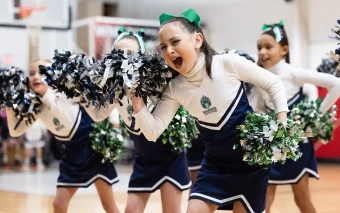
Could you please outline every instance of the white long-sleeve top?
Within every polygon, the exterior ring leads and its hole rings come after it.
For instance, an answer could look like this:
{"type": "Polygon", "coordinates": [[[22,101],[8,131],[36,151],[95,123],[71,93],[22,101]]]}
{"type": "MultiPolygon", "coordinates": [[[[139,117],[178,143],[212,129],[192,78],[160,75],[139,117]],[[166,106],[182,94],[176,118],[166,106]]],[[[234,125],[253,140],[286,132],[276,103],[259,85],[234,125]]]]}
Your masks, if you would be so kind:
{"type": "Polygon", "coordinates": [[[307,83],[303,85],[303,94],[308,96],[309,100],[313,100],[314,102],[318,97],[318,90],[316,86],[312,84],[307,83]]]}
{"type": "Polygon", "coordinates": [[[212,80],[207,74],[205,68],[205,59],[203,53],[194,68],[186,76],[180,75],[171,81],[155,111],[151,114],[145,106],[140,112],[135,114],[137,123],[148,140],[152,141],[156,141],[171,121],[177,110],[179,105],[183,105],[189,112],[193,116],[197,119],[202,127],[214,130],[220,130],[232,115],[240,101],[242,100],[244,105],[243,88],[241,81],[248,82],[262,89],[268,93],[274,104],[276,112],[288,111],[286,96],[283,85],[279,77],[259,67],[255,64],[242,57],[233,54],[217,55],[213,57],[211,68],[212,72],[212,80]]]}
{"type": "MultiPolygon", "coordinates": [[[[75,100],[69,99],[63,94],[58,93],[49,88],[41,99],[43,105],[42,106],[41,113],[34,115],[35,119],[40,119],[48,130],[59,140],[64,141],[70,141],[78,129],[81,122],[82,116],[82,112],[79,103],[75,100]]],[[[14,131],[14,127],[19,119],[15,115],[14,111],[10,109],[6,109],[8,125],[10,134],[13,138],[24,134],[27,130],[33,124],[25,124],[25,122],[21,122],[17,129],[14,131]]],[[[102,108],[102,112],[108,115],[107,111],[111,112],[114,106],[110,106],[110,108],[102,108]]],[[[105,119],[99,116],[91,118],[95,121],[99,121],[105,119]]],[[[91,109],[84,108],[86,111],[91,109]]]]}
{"type": "MultiPolygon", "coordinates": [[[[291,65],[287,63],[283,60],[282,60],[274,66],[269,69],[268,70],[280,77],[284,85],[287,96],[287,100],[291,100],[300,91],[303,86],[305,93],[309,91],[308,95],[310,95],[312,100],[315,100],[317,96],[316,88],[309,88],[308,84],[311,84],[328,89],[328,93],[320,107],[320,112],[323,113],[327,112],[330,109],[340,96],[340,79],[328,74],[316,72],[296,67],[291,65]]],[[[269,108],[273,108],[273,104],[268,96],[265,92],[260,90],[263,99],[265,103],[269,108]]]]}

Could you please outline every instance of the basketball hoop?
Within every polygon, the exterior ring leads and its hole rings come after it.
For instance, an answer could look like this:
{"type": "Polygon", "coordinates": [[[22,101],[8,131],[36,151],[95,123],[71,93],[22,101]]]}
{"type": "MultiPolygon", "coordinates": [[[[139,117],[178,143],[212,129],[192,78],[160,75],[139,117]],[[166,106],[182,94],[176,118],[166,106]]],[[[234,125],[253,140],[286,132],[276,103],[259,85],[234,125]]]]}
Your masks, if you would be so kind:
{"type": "Polygon", "coordinates": [[[28,40],[28,66],[35,60],[39,58],[40,55],[39,52],[40,36],[42,23],[44,22],[44,18],[42,18],[43,13],[41,13],[47,9],[47,5],[40,5],[38,0],[36,4],[34,6],[30,6],[20,5],[17,9],[20,19],[26,19],[27,38],[28,40]],[[37,14],[38,16],[32,15],[35,13],[39,13],[41,14],[37,14]]]}
{"type": "Polygon", "coordinates": [[[19,17],[22,19],[27,18],[31,16],[33,12],[39,12],[43,11],[47,8],[46,5],[41,5],[43,6],[26,7],[28,6],[20,6],[19,11],[19,17]]]}

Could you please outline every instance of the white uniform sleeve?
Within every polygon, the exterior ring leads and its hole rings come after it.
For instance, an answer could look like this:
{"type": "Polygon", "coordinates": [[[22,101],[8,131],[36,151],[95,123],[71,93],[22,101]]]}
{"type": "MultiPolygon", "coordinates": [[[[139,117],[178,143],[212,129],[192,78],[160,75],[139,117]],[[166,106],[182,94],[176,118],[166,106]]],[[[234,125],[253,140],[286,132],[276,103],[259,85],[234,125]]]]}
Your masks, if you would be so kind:
{"type": "MultiPolygon", "coordinates": [[[[72,100],[67,98],[66,95],[60,93],[49,88],[41,99],[43,103],[43,107],[44,112],[43,113],[50,117],[55,117],[59,118],[66,127],[72,127],[76,121],[77,119],[79,108],[80,107],[77,101],[72,100]]],[[[48,129],[52,128],[51,127],[49,122],[44,122],[48,120],[48,117],[41,117],[41,120],[48,129]]],[[[66,132],[66,129],[62,130],[66,132]]]]}
{"type": "MultiPolygon", "coordinates": [[[[15,115],[15,113],[12,109],[8,108],[6,108],[7,121],[8,125],[9,132],[12,137],[18,137],[24,134],[34,123],[33,121],[32,124],[28,123],[27,122],[27,126],[25,121],[22,121],[19,125],[15,131],[14,128],[15,126],[19,120],[15,115]]],[[[33,117],[37,120],[39,118],[39,114],[37,115],[36,115],[33,117]]]]}
{"type": "Polygon", "coordinates": [[[175,97],[172,92],[169,86],[165,91],[160,102],[154,112],[151,114],[147,107],[145,105],[141,111],[135,114],[136,122],[138,124],[144,135],[149,141],[156,141],[158,138],[164,131],[172,120],[175,115],[180,104],[174,97],[175,97]]]}
{"type": "Polygon", "coordinates": [[[303,85],[303,94],[307,95],[309,100],[311,100],[315,101],[318,97],[318,90],[316,86],[315,85],[306,83],[306,84],[303,85]]]}
{"type": "Polygon", "coordinates": [[[224,65],[227,71],[233,73],[237,79],[243,81],[248,82],[262,89],[267,92],[273,103],[276,112],[289,112],[287,102],[287,98],[284,87],[282,82],[278,76],[258,66],[252,62],[242,57],[235,54],[224,54],[223,59],[224,65]]]}
{"type": "Polygon", "coordinates": [[[107,106],[101,106],[100,108],[92,106],[92,105],[88,107],[84,107],[84,108],[88,114],[92,119],[93,121],[98,122],[102,121],[108,117],[109,117],[113,110],[116,106],[116,104],[110,104],[107,106]]]}
{"type": "MultiPolygon", "coordinates": [[[[51,108],[51,111],[61,111],[66,110],[61,107],[60,106],[56,100],[66,99],[71,102],[78,103],[83,107],[79,102],[79,98],[68,99],[64,94],[57,93],[57,95],[51,90],[53,89],[48,89],[48,90],[42,99],[45,104],[50,108],[51,108]]],[[[99,122],[103,120],[109,116],[115,106],[115,104],[109,104],[109,105],[105,107],[103,106],[99,108],[92,106],[92,105],[88,107],[84,107],[85,110],[94,122],[99,122]]]]}
{"type": "Polygon", "coordinates": [[[66,102],[72,103],[76,103],[78,102],[74,99],[68,99],[65,95],[53,90],[54,89],[49,88],[41,99],[41,100],[48,109],[52,111],[62,112],[66,110],[65,109],[63,105],[66,99],[67,100],[66,102]]]}
{"type": "Polygon", "coordinates": [[[320,87],[327,88],[328,90],[327,96],[324,99],[320,107],[320,112],[323,114],[329,110],[337,100],[340,96],[340,78],[338,78],[332,75],[324,73],[314,72],[310,72],[309,70],[301,69],[294,72],[293,73],[293,77],[296,83],[300,85],[307,83],[313,84],[320,87]]]}
{"type": "Polygon", "coordinates": [[[119,112],[118,112],[117,108],[114,108],[110,115],[109,116],[109,122],[112,124],[120,124],[119,116],[119,112]]]}

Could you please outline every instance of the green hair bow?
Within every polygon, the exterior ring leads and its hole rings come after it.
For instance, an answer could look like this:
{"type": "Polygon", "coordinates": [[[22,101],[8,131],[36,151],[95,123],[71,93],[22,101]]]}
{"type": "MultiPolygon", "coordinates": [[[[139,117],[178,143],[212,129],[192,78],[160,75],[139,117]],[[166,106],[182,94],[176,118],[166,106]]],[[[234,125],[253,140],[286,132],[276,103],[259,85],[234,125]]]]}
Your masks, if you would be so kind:
{"type": "Polygon", "coordinates": [[[200,25],[200,18],[196,11],[194,9],[190,8],[188,9],[182,13],[181,14],[180,16],[175,16],[167,13],[163,13],[159,18],[160,24],[162,24],[167,21],[173,18],[177,17],[181,17],[187,19],[190,23],[194,23],[199,29],[200,25]]]}
{"type": "Polygon", "coordinates": [[[282,28],[284,27],[284,24],[282,20],[277,24],[269,25],[265,24],[263,25],[262,30],[263,31],[273,30],[274,34],[275,34],[275,38],[276,42],[280,42],[283,38],[283,32],[282,28]]]}
{"type": "Polygon", "coordinates": [[[278,24],[269,25],[265,24],[263,25],[262,30],[262,31],[266,31],[272,29],[276,27],[284,27],[284,24],[282,19],[278,24]]]}

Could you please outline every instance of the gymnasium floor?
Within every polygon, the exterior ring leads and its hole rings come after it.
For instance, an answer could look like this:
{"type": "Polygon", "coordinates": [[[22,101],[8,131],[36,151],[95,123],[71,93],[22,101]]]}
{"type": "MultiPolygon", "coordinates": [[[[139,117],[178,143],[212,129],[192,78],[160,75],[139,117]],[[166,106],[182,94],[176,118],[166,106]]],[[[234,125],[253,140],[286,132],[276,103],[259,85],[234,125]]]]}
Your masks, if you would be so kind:
{"type": "MultiPolygon", "coordinates": [[[[0,213],[53,213],[52,204],[55,191],[55,185],[58,172],[56,168],[51,168],[42,173],[34,172],[30,172],[0,171],[0,213]]],[[[311,178],[310,185],[312,194],[312,198],[318,213],[340,213],[340,165],[330,164],[319,164],[320,181],[311,178]]],[[[69,213],[100,213],[104,212],[101,207],[100,201],[96,194],[95,187],[92,186],[86,189],[80,189],[71,201],[69,209],[69,213]]],[[[297,207],[295,207],[292,193],[289,186],[282,186],[278,188],[276,200],[275,200],[272,213],[299,213],[297,207]]],[[[113,186],[116,201],[121,212],[124,212],[125,203],[127,196],[126,192],[128,184],[129,177],[131,173],[131,166],[117,166],[117,170],[120,178],[119,182],[113,186]]],[[[161,213],[160,193],[157,192],[152,195],[144,213],[161,213]]],[[[183,195],[183,201],[182,208],[184,213],[187,205],[188,190],[183,195]]]]}

